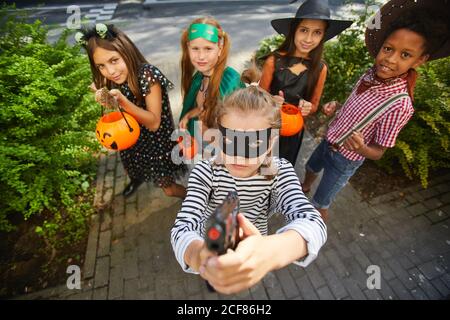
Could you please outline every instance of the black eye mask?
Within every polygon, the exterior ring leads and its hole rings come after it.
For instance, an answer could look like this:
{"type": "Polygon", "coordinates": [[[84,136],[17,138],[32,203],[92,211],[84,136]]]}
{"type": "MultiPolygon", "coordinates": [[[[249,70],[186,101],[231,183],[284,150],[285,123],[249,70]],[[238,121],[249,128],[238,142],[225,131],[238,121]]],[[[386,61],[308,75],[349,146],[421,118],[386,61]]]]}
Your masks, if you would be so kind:
{"type": "Polygon", "coordinates": [[[222,146],[222,151],[229,156],[235,157],[238,156],[246,158],[256,158],[264,154],[268,150],[270,142],[271,132],[271,128],[254,131],[241,131],[229,129],[219,125],[219,131],[221,132],[222,146]]]}

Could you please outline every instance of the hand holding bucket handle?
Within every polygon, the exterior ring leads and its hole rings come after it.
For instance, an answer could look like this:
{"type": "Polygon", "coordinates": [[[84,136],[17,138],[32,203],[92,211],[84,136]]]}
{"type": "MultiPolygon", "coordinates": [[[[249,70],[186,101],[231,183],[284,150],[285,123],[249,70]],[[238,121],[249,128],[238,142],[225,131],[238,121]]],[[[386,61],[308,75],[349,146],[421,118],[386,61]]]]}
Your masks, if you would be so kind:
{"type": "Polygon", "coordinates": [[[312,103],[303,99],[302,98],[299,102],[299,108],[301,112],[301,115],[304,117],[308,116],[311,113],[312,109],[312,103]]]}
{"type": "Polygon", "coordinates": [[[285,103],[284,95],[283,91],[280,90],[278,95],[274,95],[273,97],[277,104],[281,106],[282,105],[285,103]]]}
{"type": "Polygon", "coordinates": [[[103,106],[104,106],[109,109],[117,109],[119,110],[129,129],[129,132],[133,132],[133,128],[129,123],[123,112],[124,111],[121,107],[118,101],[110,92],[105,86],[101,89],[96,91],[96,99],[102,106],[102,116],[104,112],[103,106]],[[97,94],[99,97],[99,99],[97,99],[97,94]]]}

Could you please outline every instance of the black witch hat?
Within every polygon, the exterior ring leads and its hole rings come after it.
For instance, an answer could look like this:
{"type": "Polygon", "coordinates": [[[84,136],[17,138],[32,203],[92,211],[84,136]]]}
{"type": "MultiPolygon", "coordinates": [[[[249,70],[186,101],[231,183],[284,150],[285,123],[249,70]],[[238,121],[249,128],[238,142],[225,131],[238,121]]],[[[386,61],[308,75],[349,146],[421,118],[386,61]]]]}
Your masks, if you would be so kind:
{"type": "MultiPolygon", "coordinates": [[[[295,20],[308,19],[325,20],[328,25],[324,37],[324,42],[331,39],[342,32],[349,27],[350,27],[353,22],[348,20],[339,20],[331,19],[330,9],[329,7],[328,0],[306,0],[297,10],[295,17],[291,18],[277,19],[271,21],[272,27],[279,33],[287,36],[290,30],[291,23],[295,20]]],[[[292,3],[296,1],[291,1],[292,3]]]]}

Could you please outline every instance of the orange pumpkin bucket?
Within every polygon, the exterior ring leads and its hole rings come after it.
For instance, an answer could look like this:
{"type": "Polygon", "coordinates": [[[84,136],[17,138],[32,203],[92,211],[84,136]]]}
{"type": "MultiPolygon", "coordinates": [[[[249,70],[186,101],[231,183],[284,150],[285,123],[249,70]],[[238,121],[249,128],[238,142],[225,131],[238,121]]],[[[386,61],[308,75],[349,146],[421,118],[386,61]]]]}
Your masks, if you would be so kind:
{"type": "Polygon", "coordinates": [[[182,137],[181,135],[177,140],[180,150],[180,156],[182,156],[186,159],[189,160],[193,158],[194,158],[197,153],[198,149],[196,141],[192,136],[188,135],[186,136],[190,138],[184,139],[183,135],[182,137]]]}
{"type": "Polygon", "coordinates": [[[127,149],[134,145],[138,140],[140,133],[140,128],[138,122],[129,114],[125,112],[115,111],[102,116],[97,124],[96,131],[96,136],[102,145],[108,149],[119,151],[127,149]]]}
{"type": "Polygon", "coordinates": [[[282,121],[280,132],[280,136],[291,136],[296,134],[303,129],[304,122],[299,108],[291,104],[283,104],[280,111],[281,113],[281,123],[282,121]]]}

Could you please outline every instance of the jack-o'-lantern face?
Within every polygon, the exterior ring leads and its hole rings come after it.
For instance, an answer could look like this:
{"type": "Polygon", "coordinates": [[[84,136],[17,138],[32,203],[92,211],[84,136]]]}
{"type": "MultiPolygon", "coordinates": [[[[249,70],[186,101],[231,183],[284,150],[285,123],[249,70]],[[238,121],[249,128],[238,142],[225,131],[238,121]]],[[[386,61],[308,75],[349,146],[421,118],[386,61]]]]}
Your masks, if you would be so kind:
{"type": "Polygon", "coordinates": [[[104,132],[100,133],[100,132],[97,128],[96,133],[97,139],[99,140],[102,145],[109,149],[116,150],[118,150],[118,146],[116,141],[114,141],[111,134],[107,132],[104,132]]]}
{"type": "Polygon", "coordinates": [[[109,149],[119,151],[127,149],[134,145],[138,139],[140,134],[140,130],[138,122],[130,115],[124,112],[125,120],[120,112],[116,111],[103,116],[97,124],[96,131],[96,136],[97,138],[103,146],[109,149]]]}

